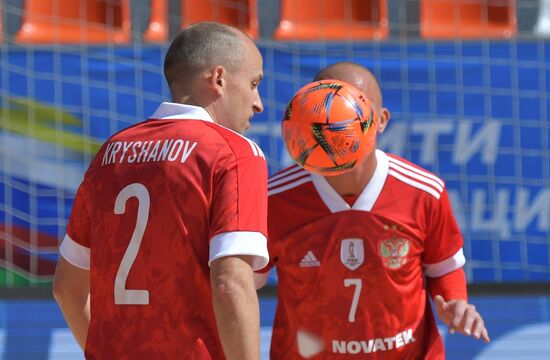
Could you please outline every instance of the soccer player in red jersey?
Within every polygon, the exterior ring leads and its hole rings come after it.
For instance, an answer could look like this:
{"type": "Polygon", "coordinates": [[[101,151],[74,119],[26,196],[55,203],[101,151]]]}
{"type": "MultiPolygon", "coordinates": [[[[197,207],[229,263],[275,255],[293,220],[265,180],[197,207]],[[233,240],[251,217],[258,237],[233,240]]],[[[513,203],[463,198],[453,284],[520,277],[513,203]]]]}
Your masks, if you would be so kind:
{"type": "MultiPolygon", "coordinates": [[[[256,275],[257,287],[265,283],[268,269],[276,265],[278,277],[278,303],[271,342],[271,359],[445,359],[443,343],[438,331],[428,296],[433,298],[439,318],[453,331],[490,341],[482,318],[473,305],[468,303],[464,270],[463,239],[453,216],[444,182],[429,172],[399,157],[376,150],[357,169],[342,175],[325,177],[310,173],[295,165],[272,176],[268,183],[268,222],[270,265],[256,275]]],[[[334,79],[345,81],[359,87],[371,101],[376,115],[378,134],[383,132],[390,118],[389,110],[382,106],[382,97],[377,81],[367,69],[357,64],[344,62],[335,64],[321,71],[315,80],[334,79]]]]}
{"type": "Polygon", "coordinates": [[[92,161],[76,194],[54,281],[54,294],[72,331],[89,359],[259,359],[259,310],[252,272],[267,265],[267,167],[263,153],[255,143],[242,136],[254,114],[264,109],[257,89],[263,75],[261,54],[251,39],[239,30],[221,24],[205,22],[193,25],[180,33],[171,44],[165,59],[164,72],[172,94],[172,102],[162,103],[151,117],[110,137],[92,161]]]}

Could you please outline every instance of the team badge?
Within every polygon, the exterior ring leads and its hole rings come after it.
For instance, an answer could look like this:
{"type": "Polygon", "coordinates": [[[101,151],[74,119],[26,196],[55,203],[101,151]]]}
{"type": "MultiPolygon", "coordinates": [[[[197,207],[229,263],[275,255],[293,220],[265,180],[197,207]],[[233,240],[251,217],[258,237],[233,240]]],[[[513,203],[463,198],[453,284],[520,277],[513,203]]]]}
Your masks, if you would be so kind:
{"type": "Polygon", "coordinates": [[[394,270],[398,269],[402,266],[407,263],[407,256],[409,252],[410,248],[409,240],[407,239],[394,237],[394,238],[387,239],[380,241],[379,246],[379,250],[384,266],[389,269],[394,270]]]}
{"type": "Polygon", "coordinates": [[[363,264],[364,260],[364,247],[362,239],[343,239],[341,242],[340,254],[341,256],[341,262],[348,268],[353,271],[363,264]]]}

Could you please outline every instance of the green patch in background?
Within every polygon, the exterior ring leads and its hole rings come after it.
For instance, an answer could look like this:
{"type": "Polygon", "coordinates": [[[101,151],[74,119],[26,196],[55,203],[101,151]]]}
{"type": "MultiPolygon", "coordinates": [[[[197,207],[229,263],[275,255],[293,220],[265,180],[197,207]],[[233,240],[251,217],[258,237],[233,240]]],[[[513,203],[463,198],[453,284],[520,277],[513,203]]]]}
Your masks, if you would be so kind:
{"type": "Polygon", "coordinates": [[[102,143],[92,138],[69,131],[65,128],[70,127],[82,130],[82,121],[73,115],[58,108],[50,106],[25,98],[8,97],[2,103],[5,107],[0,108],[0,129],[64,147],[64,148],[79,152],[89,156],[94,155],[100,148],[102,143]]]}
{"type": "Polygon", "coordinates": [[[0,267],[0,288],[26,287],[51,287],[52,279],[42,280],[38,280],[29,278],[17,272],[0,267]]]}

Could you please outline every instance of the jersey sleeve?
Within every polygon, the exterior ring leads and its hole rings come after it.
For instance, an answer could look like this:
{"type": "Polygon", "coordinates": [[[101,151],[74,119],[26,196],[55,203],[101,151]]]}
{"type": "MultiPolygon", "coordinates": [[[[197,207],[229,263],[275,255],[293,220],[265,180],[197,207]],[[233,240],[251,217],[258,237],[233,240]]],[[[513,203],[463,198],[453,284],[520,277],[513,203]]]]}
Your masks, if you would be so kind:
{"type": "Polygon", "coordinates": [[[427,277],[427,284],[432,300],[437,295],[441,295],[445,300],[460,299],[467,301],[468,300],[467,293],[467,289],[465,273],[463,269],[459,268],[440,277],[427,277]]]}
{"type": "Polygon", "coordinates": [[[90,269],[90,259],[91,227],[90,213],[88,208],[90,191],[88,181],[85,179],[78,188],[67,227],[67,232],[59,250],[61,255],[74,266],[84,269],[90,269]]]}
{"type": "Polygon", "coordinates": [[[430,207],[431,211],[428,214],[427,224],[428,224],[424,258],[424,270],[427,277],[439,277],[451,272],[463,266],[465,262],[463,251],[463,239],[459,228],[455,220],[452,210],[447,191],[444,189],[439,200],[434,200],[430,207]]]}
{"type": "Polygon", "coordinates": [[[236,142],[229,137],[231,152],[220,164],[216,171],[210,222],[210,263],[217,258],[224,256],[237,255],[251,255],[255,257],[253,265],[254,271],[263,268],[269,260],[267,248],[267,165],[260,148],[253,142],[244,138],[238,138],[236,142]]]}

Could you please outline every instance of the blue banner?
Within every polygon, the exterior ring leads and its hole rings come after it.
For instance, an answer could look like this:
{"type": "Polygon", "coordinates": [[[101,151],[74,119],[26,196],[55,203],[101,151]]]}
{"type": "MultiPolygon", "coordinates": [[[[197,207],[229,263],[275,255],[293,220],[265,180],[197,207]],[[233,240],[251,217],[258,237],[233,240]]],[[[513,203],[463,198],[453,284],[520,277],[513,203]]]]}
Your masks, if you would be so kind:
{"type": "MultiPolygon", "coordinates": [[[[472,359],[487,360],[547,359],[550,351],[550,296],[507,297],[472,297],[470,300],[483,315],[492,341],[488,344],[459,334],[450,335],[445,325],[439,324],[438,327],[445,343],[447,359],[452,360],[472,359]]],[[[35,359],[64,360],[84,359],[83,354],[66,324],[55,302],[51,300],[25,300],[23,301],[0,301],[0,358],[7,360],[35,359]]],[[[268,360],[272,327],[276,304],[276,300],[272,298],[260,298],[261,316],[261,360],[268,360]]]]}

